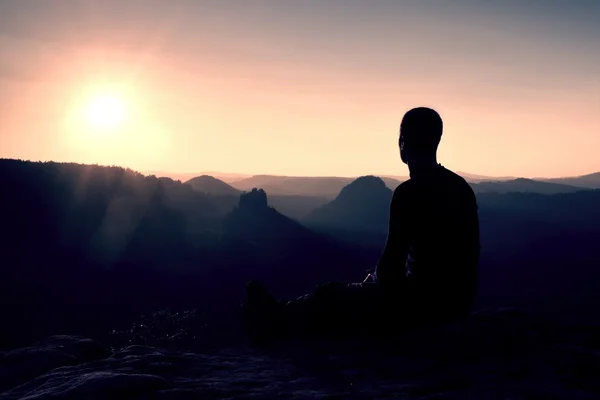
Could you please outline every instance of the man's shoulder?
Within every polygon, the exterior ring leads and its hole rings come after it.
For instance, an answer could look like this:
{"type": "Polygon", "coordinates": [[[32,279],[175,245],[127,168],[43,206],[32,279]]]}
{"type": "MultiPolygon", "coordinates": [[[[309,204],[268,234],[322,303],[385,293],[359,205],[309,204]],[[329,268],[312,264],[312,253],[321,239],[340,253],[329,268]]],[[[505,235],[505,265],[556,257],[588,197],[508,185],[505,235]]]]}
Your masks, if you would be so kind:
{"type": "Polygon", "coordinates": [[[399,184],[394,191],[394,197],[409,192],[414,185],[414,181],[410,178],[409,179],[399,184]]]}
{"type": "Polygon", "coordinates": [[[461,182],[467,183],[467,181],[461,176],[455,172],[443,166],[442,165],[442,170],[446,175],[449,178],[454,179],[461,182]]]}
{"type": "Polygon", "coordinates": [[[442,167],[447,178],[448,179],[452,180],[455,185],[459,186],[466,191],[473,194],[473,190],[471,186],[466,180],[466,179],[453,171],[444,167],[442,167]]]}
{"type": "Polygon", "coordinates": [[[410,179],[401,183],[395,188],[393,192],[391,201],[392,207],[397,208],[400,203],[406,203],[410,195],[412,184],[410,179]]]}

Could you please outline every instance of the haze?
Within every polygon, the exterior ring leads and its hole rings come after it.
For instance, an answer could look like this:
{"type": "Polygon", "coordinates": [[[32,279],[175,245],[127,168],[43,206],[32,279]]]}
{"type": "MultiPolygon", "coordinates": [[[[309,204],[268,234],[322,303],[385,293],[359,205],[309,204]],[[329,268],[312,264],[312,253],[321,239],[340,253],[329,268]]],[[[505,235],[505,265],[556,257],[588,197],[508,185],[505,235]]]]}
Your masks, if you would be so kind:
{"type": "Polygon", "coordinates": [[[437,109],[445,121],[445,133],[439,153],[441,163],[452,169],[493,176],[554,177],[584,174],[600,170],[600,74],[600,3],[590,0],[529,2],[439,1],[264,1],[126,0],[0,0],[0,157],[121,165],[143,171],[158,170],[174,172],[215,171],[254,174],[355,176],[369,174],[406,175],[406,167],[400,163],[396,145],[400,118],[408,108],[423,105],[437,109]]]}

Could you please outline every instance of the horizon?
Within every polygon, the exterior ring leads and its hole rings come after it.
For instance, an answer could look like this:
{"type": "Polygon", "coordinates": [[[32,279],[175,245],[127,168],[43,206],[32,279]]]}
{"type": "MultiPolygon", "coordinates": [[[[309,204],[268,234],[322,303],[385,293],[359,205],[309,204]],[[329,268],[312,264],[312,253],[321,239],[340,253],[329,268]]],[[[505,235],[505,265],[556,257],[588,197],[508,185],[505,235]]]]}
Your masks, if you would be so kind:
{"type": "MultiPolygon", "coordinates": [[[[253,174],[238,172],[209,171],[189,172],[157,171],[137,171],[147,175],[166,174],[177,175],[212,176],[219,175],[224,176],[229,175],[233,175],[249,177],[264,176],[299,178],[356,178],[364,176],[372,176],[392,178],[409,178],[408,169],[406,175],[383,174],[373,173],[367,173],[356,175],[286,175],[267,173],[261,173],[253,174]]],[[[459,175],[468,175],[475,178],[508,179],[529,179],[533,180],[540,179],[551,179],[574,178],[600,173],[600,171],[592,171],[584,174],[564,176],[555,176],[551,177],[545,176],[539,176],[531,177],[518,175],[512,176],[494,176],[484,175],[463,171],[453,171],[459,175]]]]}
{"type": "Polygon", "coordinates": [[[600,146],[600,83],[596,70],[600,62],[600,2],[575,0],[566,4],[557,0],[531,5],[511,0],[492,5],[473,0],[446,3],[425,1],[319,2],[263,1],[222,3],[214,1],[175,0],[168,3],[137,0],[61,1],[25,0],[0,4],[0,94],[0,157],[33,160],[121,166],[138,171],[164,171],[175,175],[209,171],[231,174],[317,177],[408,176],[408,169],[399,159],[397,144],[399,123],[405,111],[417,106],[429,106],[440,112],[445,127],[438,155],[439,162],[451,170],[488,177],[559,178],[580,176],[600,171],[597,150],[600,146]]]}
{"type": "MultiPolygon", "coordinates": [[[[378,173],[366,173],[354,175],[288,175],[269,173],[258,173],[254,174],[250,173],[230,171],[199,171],[195,172],[183,171],[153,170],[148,170],[138,169],[125,165],[112,164],[92,163],[64,160],[37,160],[20,158],[0,157],[0,159],[14,160],[28,162],[57,163],[91,165],[96,165],[102,167],[115,167],[133,170],[146,176],[167,177],[177,180],[174,176],[189,176],[190,178],[204,176],[210,176],[224,181],[227,183],[234,182],[229,180],[225,181],[223,176],[232,179],[238,178],[240,180],[252,177],[264,176],[275,177],[304,178],[357,178],[365,176],[374,176],[383,178],[402,179],[409,178],[409,172],[407,166],[405,175],[378,173]]],[[[452,171],[464,177],[467,176],[477,179],[528,179],[532,180],[543,179],[560,179],[577,178],[600,173],[600,170],[576,175],[552,176],[534,176],[534,177],[518,175],[510,176],[493,176],[463,171],[452,171]]]]}

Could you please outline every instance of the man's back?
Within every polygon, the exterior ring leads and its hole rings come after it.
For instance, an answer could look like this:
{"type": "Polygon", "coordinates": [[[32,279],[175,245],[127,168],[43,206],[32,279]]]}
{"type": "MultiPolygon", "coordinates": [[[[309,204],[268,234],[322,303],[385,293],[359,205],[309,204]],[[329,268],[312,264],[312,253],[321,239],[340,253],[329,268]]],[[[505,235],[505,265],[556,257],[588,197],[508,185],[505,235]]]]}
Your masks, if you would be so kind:
{"type": "Polygon", "coordinates": [[[407,249],[406,269],[409,278],[424,296],[450,296],[449,300],[472,303],[476,293],[477,277],[477,265],[479,257],[479,229],[476,199],[472,189],[464,179],[441,165],[435,168],[415,174],[396,189],[392,203],[393,224],[397,225],[395,229],[404,233],[400,236],[406,243],[396,244],[407,249]]]}

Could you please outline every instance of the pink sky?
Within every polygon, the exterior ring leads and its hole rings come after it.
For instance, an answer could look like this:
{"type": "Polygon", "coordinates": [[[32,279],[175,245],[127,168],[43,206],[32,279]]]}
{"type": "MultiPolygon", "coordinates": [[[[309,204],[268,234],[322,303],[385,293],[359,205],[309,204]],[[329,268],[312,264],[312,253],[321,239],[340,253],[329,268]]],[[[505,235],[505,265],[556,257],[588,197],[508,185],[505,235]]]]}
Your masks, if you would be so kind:
{"type": "Polygon", "coordinates": [[[340,1],[295,3],[287,2],[240,3],[235,7],[218,6],[216,2],[81,1],[87,7],[69,7],[70,1],[41,2],[28,1],[0,4],[0,157],[122,165],[143,171],[158,170],[174,172],[216,171],[254,174],[355,176],[369,174],[406,175],[406,167],[400,163],[396,144],[400,119],[409,108],[424,105],[437,109],[445,121],[445,132],[439,152],[440,162],[453,169],[484,175],[538,177],[556,177],[600,171],[600,80],[597,68],[600,63],[600,31],[589,22],[600,9],[591,2],[575,1],[581,10],[500,8],[492,9],[464,0],[462,8],[443,7],[440,2],[340,1]],[[108,94],[124,107],[121,125],[99,132],[84,115],[96,97],[108,94]]]}

